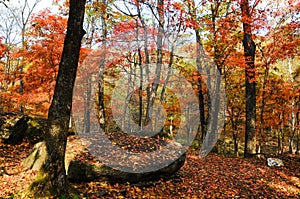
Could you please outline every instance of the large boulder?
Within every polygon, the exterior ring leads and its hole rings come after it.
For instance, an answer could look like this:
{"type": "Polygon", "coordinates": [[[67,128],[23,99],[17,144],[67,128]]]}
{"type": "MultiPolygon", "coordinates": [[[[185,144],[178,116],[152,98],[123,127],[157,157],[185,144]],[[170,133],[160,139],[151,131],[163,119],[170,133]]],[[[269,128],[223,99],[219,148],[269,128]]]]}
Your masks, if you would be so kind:
{"type": "Polygon", "coordinates": [[[0,113],[0,141],[7,144],[11,144],[16,145],[14,144],[19,144],[22,142],[26,132],[28,126],[27,121],[28,123],[29,118],[27,115],[14,113],[0,113]]]}
{"type": "MultiPolygon", "coordinates": [[[[80,138],[75,136],[70,136],[68,140],[65,164],[66,162],[66,170],[68,175],[68,179],[73,182],[80,182],[97,180],[101,181],[102,180],[114,182],[128,182],[137,183],[137,182],[154,180],[164,176],[169,176],[177,172],[184,164],[186,157],[185,153],[181,153],[184,148],[179,144],[174,144],[174,154],[170,152],[172,160],[177,159],[168,165],[158,170],[144,173],[132,173],[114,169],[105,165],[101,163],[91,154],[87,151],[85,144],[81,143],[80,138]],[[180,157],[176,159],[175,157],[180,157]]],[[[34,147],[32,151],[28,157],[22,161],[22,166],[35,170],[39,170],[43,164],[46,158],[46,149],[45,142],[38,142],[34,147]]],[[[137,165],[142,168],[143,164],[137,165]]],[[[111,159],[115,159],[115,157],[111,157],[111,159]]],[[[129,161],[127,159],[123,161],[129,161]]]]}
{"type": "Polygon", "coordinates": [[[121,171],[114,169],[104,165],[98,166],[100,165],[93,165],[77,160],[71,161],[68,170],[68,179],[73,182],[79,182],[97,180],[105,180],[113,182],[128,182],[135,183],[143,181],[148,181],[158,179],[163,176],[169,176],[177,172],[184,164],[186,157],[185,153],[176,160],[171,164],[165,167],[158,170],[149,172],[141,173],[133,173],[121,171]]]}

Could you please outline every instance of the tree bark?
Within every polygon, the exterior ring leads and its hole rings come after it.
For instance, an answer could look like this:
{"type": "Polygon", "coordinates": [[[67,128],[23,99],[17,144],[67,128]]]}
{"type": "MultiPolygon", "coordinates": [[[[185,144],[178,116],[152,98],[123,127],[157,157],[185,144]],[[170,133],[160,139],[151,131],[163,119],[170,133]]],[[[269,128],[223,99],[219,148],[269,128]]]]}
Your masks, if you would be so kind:
{"type": "MultiPolygon", "coordinates": [[[[199,108],[199,113],[201,129],[201,136],[198,135],[197,138],[201,137],[201,139],[198,139],[200,146],[200,141],[202,141],[206,135],[207,128],[207,124],[205,114],[205,106],[204,99],[205,99],[202,86],[203,82],[202,82],[201,78],[198,78],[197,83],[198,92],[199,108]]],[[[199,30],[198,30],[195,28],[196,41],[197,45],[197,50],[196,48],[197,53],[196,62],[198,71],[202,71],[203,69],[202,65],[202,61],[204,54],[204,52],[201,38],[199,30]]]]}
{"type": "Polygon", "coordinates": [[[104,81],[104,72],[106,60],[107,52],[107,36],[108,32],[107,27],[107,20],[105,16],[105,14],[107,10],[107,1],[105,0],[101,0],[102,9],[101,12],[100,16],[101,20],[102,35],[102,43],[101,47],[102,51],[101,51],[99,67],[98,92],[98,106],[100,122],[100,125],[102,129],[106,129],[108,120],[107,107],[105,106],[104,81]]]}
{"type": "MultiPolygon", "coordinates": [[[[197,133],[195,139],[196,144],[195,148],[200,149],[200,146],[202,142],[206,135],[207,129],[207,119],[205,112],[205,94],[203,91],[203,84],[204,84],[203,80],[199,77],[197,80],[197,88],[198,92],[197,95],[199,102],[199,114],[200,122],[197,133]]],[[[193,26],[195,35],[196,43],[196,62],[197,70],[199,71],[203,71],[205,67],[203,67],[203,64],[205,64],[204,57],[204,50],[201,37],[200,31],[198,27],[194,27],[193,26]]],[[[197,14],[196,3],[197,2],[194,1],[190,2],[188,10],[193,20],[197,21],[197,14]]]]}
{"type": "Polygon", "coordinates": [[[85,92],[84,101],[84,134],[89,134],[90,132],[90,128],[91,124],[90,120],[91,110],[91,105],[90,101],[92,92],[92,75],[88,76],[85,82],[86,94],[85,92]]]}
{"type": "Polygon", "coordinates": [[[33,192],[35,197],[44,197],[48,196],[61,197],[69,197],[69,186],[66,175],[65,166],[65,154],[69,121],[72,105],[72,97],[78,63],[82,37],[86,33],[83,29],[83,23],[86,0],[70,0],[69,18],[68,20],[67,33],[65,38],[61,61],[59,65],[59,70],[56,83],[55,90],[52,102],[48,112],[48,128],[45,134],[45,139],[47,155],[45,163],[40,170],[36,180],[30,187],[31,191],[33,192]]]}
{"type": "Polygon", "coordinates": [[[244,157],[248,157],[252,154],[256,153],[256,94],[255,71],[255,55],[256,45],[252,39],[251,22],[251,17],[250,6],[248,0],[242,0],[241,5],[242,17],[244,36],[243,40],[244,52],[244,56],[246,64],[245,73],[246,77],[246,119],[245,140],[244,157]]]}
{"type": "Polygon", "coordinates": [[[157,95],[157,91],[159,86],[163,61],[163,48],[164,30],[165,20],[164,15],[164,11],[165,1],[163,0],[159,0],[157,1],[158,25],[158,33],[156,42],[157,48],[157,52],[156,65],[154,81],[152,84],[151,90],[149,91],[148,92],[148,101],[146,109],[146,115],[145,117],[147,121],[150,116],[151,116],[151,106],[153,106],[155,98],[157,95]]]}

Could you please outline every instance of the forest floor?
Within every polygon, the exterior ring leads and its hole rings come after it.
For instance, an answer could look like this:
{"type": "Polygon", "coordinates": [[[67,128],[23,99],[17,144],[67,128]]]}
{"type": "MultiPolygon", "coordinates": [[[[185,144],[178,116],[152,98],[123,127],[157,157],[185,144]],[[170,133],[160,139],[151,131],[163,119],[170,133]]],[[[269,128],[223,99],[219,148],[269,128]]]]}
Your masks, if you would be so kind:
{"type": "MultiPolygon", "coordinates": [[[[285,167],[267,167],[265,158],[240,158],[226,157],[212,153],[204,158],[200,158],[195,151],[188,151],[186,163],[175,175],[170,178],[162,178],[156,181],[135,184],[125,183],[93,182],[87,182],[78,184],[72,183],[75,188],[81,192],[80,198],[146,198],[232,198],[300,198],[300,157],[289,155],[282,157],[285,167]]],[[[26,142],[22,144],[15,146],[0,144],[0,168],[5,167],[7,174],[0,175],[0,198],[29,198],[25,194],[26,189],[36,176],[36,172],[27,169],[21,166],[21,162],[30,152],[33,146],[26,142]]],[[[72,137],[68,143],[67,159],[72,159],[77,152],[80,151],[80,139],[72,137]]]]}

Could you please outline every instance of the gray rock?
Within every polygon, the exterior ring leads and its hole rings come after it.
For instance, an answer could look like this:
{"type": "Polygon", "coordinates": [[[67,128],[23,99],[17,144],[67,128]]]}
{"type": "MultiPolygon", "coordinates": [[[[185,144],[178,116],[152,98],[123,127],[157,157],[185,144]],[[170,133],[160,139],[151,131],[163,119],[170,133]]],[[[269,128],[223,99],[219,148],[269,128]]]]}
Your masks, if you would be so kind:
{"type": "Polygon", "coordinates": [[[46,155],[47,155],[46,151],[46,147],[45,142],[40,142],[34,145],[33,150],[27,158],[22,161],[22,166],[23,166],[30,169],[35,170],[39,170],[42,166],[46,159],[46,155]]]}
{"type": "Polygon", "coordinates": [[[267,158],[267,165],[271,167],[274,166],[280,167],[285,165],[284,164],[282,160],[278,158],[267,158]]]}

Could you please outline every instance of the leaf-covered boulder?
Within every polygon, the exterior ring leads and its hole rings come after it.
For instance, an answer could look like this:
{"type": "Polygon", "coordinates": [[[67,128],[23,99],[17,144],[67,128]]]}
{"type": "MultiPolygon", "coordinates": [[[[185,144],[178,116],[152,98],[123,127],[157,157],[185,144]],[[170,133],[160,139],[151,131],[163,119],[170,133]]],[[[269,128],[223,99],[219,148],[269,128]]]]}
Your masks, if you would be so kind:
{"type": "Polygon", "coordinates": [[[158,170],[149,172],[141,173],[133,173],[121,171],[114,169],[104,165],[98,166],[100,165],[92,165],[79,160],[75,160],[70,163],[68,170],[68,179],[73,182],[79,182],[97,180],[105,180],[113,182],[127,182],[136,183],[142,181],[148,181],[158,179],[163,176],[169,176],[177,172],[184,164],[186,157],[185,153],[179,157],[179,158],[169,165],[165,167],[158,170]]]}
{"type": "Polygon", "coordinates": [[[29,118],[27,115],[14,113],[0,113],[0,141],[7,144],[19,144],[22,142],[26,132],[28,126],[27,121],[28,123],[29,118]]]}

